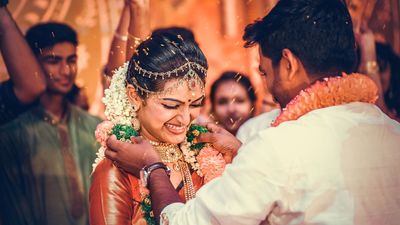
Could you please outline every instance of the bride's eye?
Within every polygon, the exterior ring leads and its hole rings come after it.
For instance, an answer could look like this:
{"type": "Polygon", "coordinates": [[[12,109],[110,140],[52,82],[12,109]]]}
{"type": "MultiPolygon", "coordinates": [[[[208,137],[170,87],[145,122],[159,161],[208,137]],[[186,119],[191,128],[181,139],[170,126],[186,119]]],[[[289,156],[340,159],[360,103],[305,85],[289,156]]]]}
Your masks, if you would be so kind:
{"type": "Polygon", "coordinates": [[[204,102],[204,98],[197,100],[190,105],[190,107],[192,107],[196,108],[204,106],[205,100],[204,102]]]}
{"type": "Polygon", "coordinates": [[[204,106],[204,101],[202,101],[198,103],[194,103],[189,106],[196,108],[204,106]]]}
{"type": "Polygon", "coordinates": [[[170,109],[176,109],[180,106],[178,105],[173,105],[161,104],[165,107],[163,108],[170,109]]]}
{"type": "Polygon", "coordinates": [[[193,104],[189,106],[196,108],[201,107],[204,105],[202,104],[193,104]]]}

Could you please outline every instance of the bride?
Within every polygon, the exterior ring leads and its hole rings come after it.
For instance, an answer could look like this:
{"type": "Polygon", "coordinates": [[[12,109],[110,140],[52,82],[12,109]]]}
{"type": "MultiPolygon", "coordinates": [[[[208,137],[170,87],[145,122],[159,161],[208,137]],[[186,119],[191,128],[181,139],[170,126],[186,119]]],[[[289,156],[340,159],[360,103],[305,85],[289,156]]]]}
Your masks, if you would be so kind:
{"type": "MultiPolygon", "coordinates": [[[[163,163],[171,169],[170,180],[184,202],[195,196],[195,192],[207,181],[222,173],[225,163],[222,157],[213,153],[213,149],[207,145],[199,151],[186,137],[200,132],[199,128],[190,129],[191,122],[199,115],[204,98],[204,87],[207,70],[207,62],[203,53],[193,40],[184,40],[181,35],[166,33],[154,34],[139,45],[130,61],[118,70],[114,75],[109,89],[105,91],[106,116],[108,120],[99,125],[95,135],[103,146],[99,151],[93,174],[89,198],[90,202],[90,224],[155,224],[148,190],[138,179],[121,169],[114,163],[108,159],[104,158],[105,142],[110,133],[124,136],[129,131],[125,128],[133,127],[136,131],[156,149],[161,158],[163,163]]],[[[122,137],[122,140],[129,141],[129,137],[122,137]]]]}

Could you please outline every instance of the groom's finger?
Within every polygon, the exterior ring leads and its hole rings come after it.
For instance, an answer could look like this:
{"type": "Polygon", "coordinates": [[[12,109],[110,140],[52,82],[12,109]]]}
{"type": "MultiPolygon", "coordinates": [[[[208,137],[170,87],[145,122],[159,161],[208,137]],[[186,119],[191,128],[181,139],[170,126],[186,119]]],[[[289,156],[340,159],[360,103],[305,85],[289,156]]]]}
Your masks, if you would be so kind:
{"type": "Polygon", "coordinates": [[[216,134],[212,133],[206,132],[208,133],[202,133],[197,137],[195,138],[194,143],[212,143],[215,139],[215,135],[216,134]]]}
{"type": "Polygon", "coordinates": [[[116,137],[115,135],[111,135],[107,140],[106,142],[107,148],[107,150],[113,151],[117,151],[119,150],[118,143],[119,142],[116,137]]]}
{"type": "Polygon", "coordinates": [[[107,148],[104,153],[106,157],[113,161],[115,161],[117,156],[117,154],[118,153],[114,152],[108,148],[107,148]]]}
{"type": "Polygon", "coordinates": [[[128,149],[130,144],[130,143],[125,142],[118,140],[117,139],[115,135],[112,135],[112,136],[108,138],[106,143],[108,148],[112,151],[115,152],[117,152],[121,150],[128,149]]]}
{"type": "Polygon", "coordinates": [[[143,142],[143,138],[141,137],[136,137],[132,136],[130,139],[132,143],[137,144],[141,144],[143,142]]]}
{"type": "Polygon", "coordinates": [[[206,126],[209,131],[209,132],[214,133],[219,133],[222,129],[222,128],[214,123],[208,123],[206,126]]]}

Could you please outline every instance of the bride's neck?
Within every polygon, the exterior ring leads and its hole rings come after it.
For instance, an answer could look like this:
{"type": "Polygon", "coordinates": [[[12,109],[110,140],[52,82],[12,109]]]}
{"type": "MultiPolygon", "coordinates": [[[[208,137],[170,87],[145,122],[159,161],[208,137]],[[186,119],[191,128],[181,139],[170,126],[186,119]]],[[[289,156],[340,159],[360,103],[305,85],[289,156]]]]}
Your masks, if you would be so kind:
{"type": "Polygon", "coordinates": [[[159,140],[153,136],[149,134],[146,130],[141,129],[139,132],[142,137],[147,140],[153,145],[161,145],[159,144],[166,145],[174,145],[174,144],[163,142],[159,140]]]}

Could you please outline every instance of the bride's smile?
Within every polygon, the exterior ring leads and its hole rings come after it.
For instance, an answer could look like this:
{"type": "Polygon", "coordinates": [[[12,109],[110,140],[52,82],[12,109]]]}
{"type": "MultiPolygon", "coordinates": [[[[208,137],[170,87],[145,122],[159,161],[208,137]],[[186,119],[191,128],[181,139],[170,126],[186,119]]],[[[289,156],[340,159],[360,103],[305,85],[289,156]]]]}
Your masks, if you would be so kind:
{"type": "Polygon", "coordinates": [[[174,134],[179,135],[183,133],[186,133],[186,126],[182,125],[174,125],[170,123],[166,123],[165,126],[169,132],[173,133],[174,134]]]}

